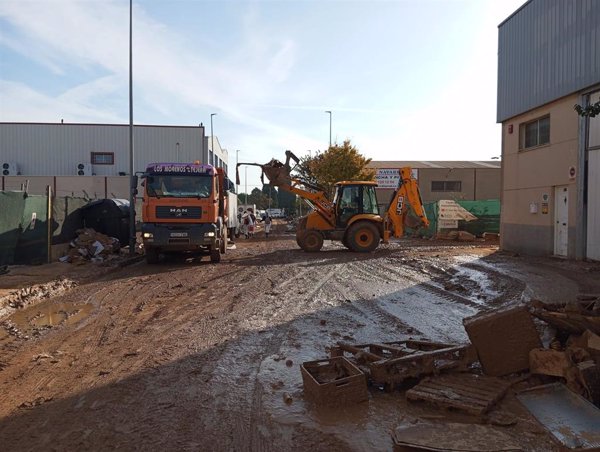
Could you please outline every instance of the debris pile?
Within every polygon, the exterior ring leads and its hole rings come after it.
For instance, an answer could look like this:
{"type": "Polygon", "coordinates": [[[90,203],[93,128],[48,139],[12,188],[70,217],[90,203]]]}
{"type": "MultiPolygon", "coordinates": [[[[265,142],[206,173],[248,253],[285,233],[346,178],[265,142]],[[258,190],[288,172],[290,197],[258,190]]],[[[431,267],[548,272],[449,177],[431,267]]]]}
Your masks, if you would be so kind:
{"type": "MultiPolygon", "coordinates": [[[[328,404],[341,401],[356,403],[368,400],[368,385],[390,391],[401,389],[410,403],[423,402],[435,409],[452,410],[476,417],[474,422],[484,422],[497,426],[509,427],[520,421],[502,410],[503,399],[510,396],[512,403],[520,403],[564,447],[571,449],[600,446],[600,300],[585,296],[576,302],[559,305],[546,305],[540,302],[479,313],[462,321],[470,344],[450,344],[415,340],[362,344],[339,342],[330,349],[331,358],[304,363],[301,367],[305,396],[316,404],[328,404]],[[538,331],[549,326],[556,330],[554,337],[545,347],[538,331]],[[534,324],[534,316],[548,324],[534,324]],[[568,419],[564,417],[563,409],[571,410],[568,419]]],[[[448,432],[451,424],[442,420],[437,423],[414,420],[394,431],[393,438],[398,451],[410,443],[415,448],[414,433],[430,429],[448,432]]]]}
{"type": "Polygon", "coordinates": [[[66,255],[58,259],[62,262],[66,262],[80,265],[87,261],[98,262],[102,262],[109,259],[117,253],[119,253],[121,245],[117,238],[107,236],[90,228],[85,228],[77,230],[78,237],[70,243],[70,248],[66,255]]]}

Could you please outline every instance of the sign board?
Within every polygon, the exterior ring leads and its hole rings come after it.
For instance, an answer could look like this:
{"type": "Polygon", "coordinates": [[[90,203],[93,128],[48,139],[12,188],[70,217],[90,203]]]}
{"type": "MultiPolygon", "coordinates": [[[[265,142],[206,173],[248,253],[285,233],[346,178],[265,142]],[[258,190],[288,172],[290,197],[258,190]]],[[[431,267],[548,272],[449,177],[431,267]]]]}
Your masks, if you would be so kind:
{"type": "Polygon", "coordinates": [[[458,220],[447,220],[441,219],[439,220],[438,221],[438,229],[454,229],[458,228],[458,220]]]}
{"type": "Polygon", "coordinates": [[[470,221],[475,220],[478,218],[472,214],[461,206],[454,200],[439,200],[438,203],[438,222],[442,220],[461,220],[470,221]]]}
{"type": "MultiPolygon", "coordinates": [[[[381,168],[376,170],[376,181],[378,185],[378,188],[394,189],[398,187],[400,176],[399,168],[381,168]]],[[[418,180],[418,169],[414,168],[411,171],[413,179],[418,180]]]]}

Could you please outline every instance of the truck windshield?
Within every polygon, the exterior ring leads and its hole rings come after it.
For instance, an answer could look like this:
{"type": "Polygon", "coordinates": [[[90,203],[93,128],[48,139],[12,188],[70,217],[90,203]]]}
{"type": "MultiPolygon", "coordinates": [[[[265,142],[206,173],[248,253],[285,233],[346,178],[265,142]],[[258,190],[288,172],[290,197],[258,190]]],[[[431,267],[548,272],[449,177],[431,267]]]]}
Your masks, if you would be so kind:
{"type": "Polygon", "coordinates": [[[213,178],[209,176],[165,175],[151,175],[146,178],[146,186],[147,194],[152,197],[193,197],[206,198],[210,196],[212,192],[212,184],[213,178]]]}

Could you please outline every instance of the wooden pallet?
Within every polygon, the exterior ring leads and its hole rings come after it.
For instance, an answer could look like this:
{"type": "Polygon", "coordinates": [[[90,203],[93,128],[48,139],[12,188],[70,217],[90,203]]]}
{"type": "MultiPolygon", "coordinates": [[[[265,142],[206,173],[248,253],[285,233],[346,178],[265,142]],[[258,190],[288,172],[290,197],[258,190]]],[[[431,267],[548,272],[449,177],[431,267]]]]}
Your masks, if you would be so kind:
{"type": "Polygon", "coordinates": [[[352,345],[347,343],[339,342],[331,351],[331,356],[343,356],[350,353],[352,361],[368,375],[373,383],[383,385],[388,390],[392,390],[409,378],[438,373],[444,370],[466,370],[469,364],[476,361],[476,354],[472,345],[457,345],[424,341],[409,340],[405,341],[352,345]]]}
{"type": "Polygon", "coordinates": [[[495,378],[461,373],[430,378],[425,380],[406,392],[407,399],[413,401],[425,401],[439,407],[455,409],[475,415],[482,415],[491,409],[505,394],[511,383],[495,378]]]}

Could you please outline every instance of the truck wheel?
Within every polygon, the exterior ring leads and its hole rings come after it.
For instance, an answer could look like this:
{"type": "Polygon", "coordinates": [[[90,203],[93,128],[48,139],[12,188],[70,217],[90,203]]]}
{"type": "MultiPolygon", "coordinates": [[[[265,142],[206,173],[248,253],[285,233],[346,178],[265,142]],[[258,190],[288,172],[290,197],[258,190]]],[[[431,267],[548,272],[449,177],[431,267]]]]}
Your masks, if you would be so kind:
{"type": "Polygon", "coordinates": [[[323,235],[319,231],[313,230],[309,230],[304,232],[299,242],[300,247],[307,252],[318,252],[322,248],[323,244],[323,235]]]}
{"type": "Polygon", "coordinates": [[[211,262],[216,263],[220,262],[221,258],[221,256],[220,247],[216,246],[218,247],[211,247],[210,252],[210,258],[211,262]]]}
{"type": "Polygon", "coordinates": [[[366,221],[360,221],[352,225],[351,225],[347,233],[347,240],[350,250],[357,252],[372,252],[378,247],[380,240],[380,233],[377,227],[373,223],[366,221]]]}
{"type": "Polygon", "coordinates": [[[158,249],[150,247],[145,249],[145,257],[147,264],[155,264],[159,262],[159,254],[158,249]]]}

